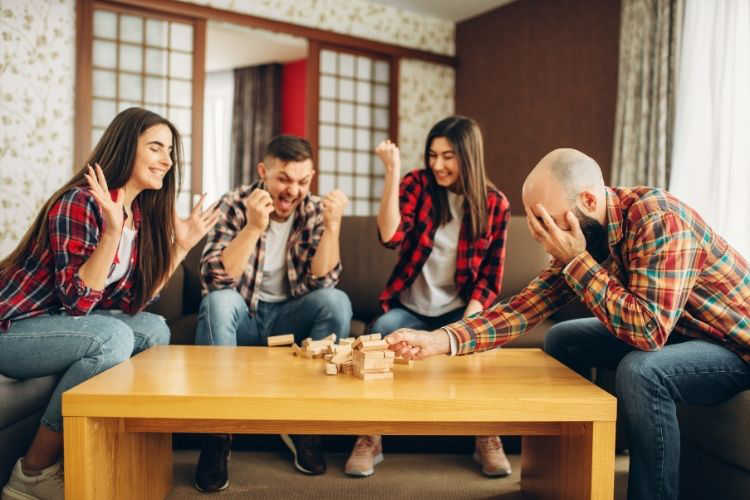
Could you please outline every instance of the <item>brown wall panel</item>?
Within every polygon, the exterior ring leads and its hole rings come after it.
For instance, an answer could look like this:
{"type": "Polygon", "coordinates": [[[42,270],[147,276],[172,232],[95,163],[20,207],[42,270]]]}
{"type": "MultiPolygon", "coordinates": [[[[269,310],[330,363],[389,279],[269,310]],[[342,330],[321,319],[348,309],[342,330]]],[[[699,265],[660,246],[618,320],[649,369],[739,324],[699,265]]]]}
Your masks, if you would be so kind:
{"type": "Polygon", "coordinates": [[[520,191],[524,178],[542,156],[556,147],[574,147],[592,156],[601,165],[608,182],[612,153],[617,84],[620,0],[520,0],[458,24],[456,34],[458,67],[456,75],[456,112],[477,119],[484,133],[487,167],[490,178],[509,197],[514,215],[523,213],[520,191]]]}

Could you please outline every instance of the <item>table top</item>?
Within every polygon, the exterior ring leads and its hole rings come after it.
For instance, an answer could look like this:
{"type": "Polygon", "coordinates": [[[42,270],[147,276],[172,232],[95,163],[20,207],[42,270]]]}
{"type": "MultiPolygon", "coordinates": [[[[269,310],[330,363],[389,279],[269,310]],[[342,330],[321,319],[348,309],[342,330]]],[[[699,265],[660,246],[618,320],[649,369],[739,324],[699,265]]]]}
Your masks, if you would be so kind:
{"type": "Polygon", "coordinates": [[[364,420],[466,422],[544,422],[615,421],[616,399],[538,349],[507,348],[459,357],[440,356],[417,362],[412,366],[394,365],[394,380],[364,381],[348,374],[325,375],[323,360],[294,357],[289,347],[155,346],[63,393],[63,416],[183,419],[220,419],[310,421],[364,420]]]}

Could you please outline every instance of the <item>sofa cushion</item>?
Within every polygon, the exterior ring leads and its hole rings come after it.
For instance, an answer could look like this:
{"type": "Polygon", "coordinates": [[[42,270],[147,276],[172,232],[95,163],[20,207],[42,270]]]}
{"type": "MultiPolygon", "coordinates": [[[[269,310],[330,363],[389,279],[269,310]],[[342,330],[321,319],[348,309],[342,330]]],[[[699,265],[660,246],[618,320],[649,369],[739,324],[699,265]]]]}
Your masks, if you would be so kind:
{"type": "Polygon", "coordinates": [[[750,429],[750,389],[742,392],[725,402],[714,406],[697,406],[679,405],[678,413],[682,438],[691,442],[708,453],[717,457],[722,461],[743,468],[750,473],[750,448],[746,439],[747,430],[750,429]]]}
{"type": "Polygon", "coordinates": [[[148,311],[162,316],[166,319],[168,323],[176,320],[182,316],[183,312],[184,271],[182,266],[178,266],[169,281],[161,291],[158,299],[147,308],[148,311]]]}
{"type": "Polygon", "coordinates": [[[43,408],[47,405],[58,380],[58,376],[50,376],[19,380],[13,379],[0,375],[0,400],[2,404],[0,408],[0,429],[7,427],[43,408]]]}
{"type": "Polygon", "coordinates": [[[541,245],[533,239],[528,229],[525,216],[512,216],[509,224],[506,247],[506,256],[503,275],[503,279],[500,297],[504,298],[512,296],[524,288],[548,265],[550,258],[541,245]]]}
{"type": "Polygon", "coordinates": [[[382,313],[378,298],[397,262],[398,254],[397,250],[391,250],[384,247],[378,240],[376,217],[372,216],[365,217],[349,216],[343,220],[341,232],[341,259],[343,270],[340,283],[338,287],[347,293],[352,303],[354,318],[358,319],[367,323],[382,313]]]}

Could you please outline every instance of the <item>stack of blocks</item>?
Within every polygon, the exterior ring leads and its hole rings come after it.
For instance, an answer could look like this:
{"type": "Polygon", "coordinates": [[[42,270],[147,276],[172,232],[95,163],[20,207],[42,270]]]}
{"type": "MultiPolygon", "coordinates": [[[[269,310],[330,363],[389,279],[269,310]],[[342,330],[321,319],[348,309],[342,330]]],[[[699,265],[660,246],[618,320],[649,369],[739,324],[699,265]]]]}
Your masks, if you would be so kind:
{"type": "Polygon", "coordinates": [[[393,379],[393,374],[392,368],[394,363],[395,353],[389,350],[387,342],[381,338],[381,334],[371,334],[358,337],[353,344],[352,363],[353,374],[357,377],[366,381],[384,379],[393,379]]]}
{"type": "Polygon", "coordinates": [[[333,333],[326,338],[319,340],[313,340],[307,337],[302,343],[302,348],[293,343],[292,346],[293,354],[297,356],[316,359],[325,357],[335,346],[336,340],[336,335],[333,333]]]}

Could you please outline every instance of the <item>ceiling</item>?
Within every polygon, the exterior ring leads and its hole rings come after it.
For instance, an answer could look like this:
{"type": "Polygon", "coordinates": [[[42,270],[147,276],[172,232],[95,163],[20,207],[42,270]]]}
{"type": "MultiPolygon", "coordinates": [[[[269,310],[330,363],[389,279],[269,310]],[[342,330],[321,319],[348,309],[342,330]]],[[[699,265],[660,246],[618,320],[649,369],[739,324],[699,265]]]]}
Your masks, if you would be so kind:
{"type": "Polygon", "coordinates": [[[462,21],[473,17],[501,6],[511,3],[516,0],[369,0],[372,2],[389,5],[397,8],[411,11],[455,22],[462,21]]]}
{"type": "Polygon", "coordinates": [[[234,24],[208,21],[206,32],[206,49],[205,70],[209,72],[276,62],[283,63],[307,58],[307,39],[258,29],[250,28],[234,24]]]}

